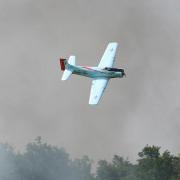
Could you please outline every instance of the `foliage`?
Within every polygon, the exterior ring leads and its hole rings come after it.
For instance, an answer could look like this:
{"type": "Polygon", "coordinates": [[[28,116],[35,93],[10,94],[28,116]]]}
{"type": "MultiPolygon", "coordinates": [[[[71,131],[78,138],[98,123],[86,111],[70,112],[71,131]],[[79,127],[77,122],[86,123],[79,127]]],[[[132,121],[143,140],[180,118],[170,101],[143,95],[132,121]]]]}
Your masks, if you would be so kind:
{"type": "Polygon", "coordinates": [[[74,159],[76,160],[72,161],[71,166],[71,177],[72,179],[85,180],[92,180],[94,179],[92,174],[91,173],[91,167],[92,161],[87,157],[89,156],[85,156],[81,159],[74,159]]]}
{"type": "Polygon", "coordinates": [[[1,159],[0,160],[0,179],[5,180],[51,180],[59,180],[57,179],[66,180],[81,180],[83,179],[92,180],[90,161],[85,157],[79,160],[71,160],[68,155],[63,148],[60,148],[42,143],[40,136],[32,143],[27,144],[25,153],[14,153],[13,149],[9,145],[5,146],[1,145],[0,154],[1,159]]]}
{"type": "Polygon", "coordinates": [[[114,155],[111,163],[105,160],[100,160],[95,174],[92,174],[92,162],[87,156],[77,159],[72,160],[67,152],[62,148],[55,147],[42,142],[41,137],[38,137],[34,142],[27,144],[25,152],[21,153],[16,153],[10,145],[6,144],[0,144],[0,180],[50,180],[48,179],[55,180],[121,180],[180,180],[180,156],[176,156],[172,155],[169,151],[165,151],[162,153],[160,153],[160,147],[154,146],[147,146],[143,148],[141,152],[138,153],[139,157],[136,164],[133,164],[126,159],[118,155],[114,155]]]}
{"type": "Polygon", "coordinates": [[[180,158],[175,156],[171,155],[169,151],[164,151],[161,156],[160,151],[160,147],[153,146],[149,146],[147,145],[139,154],[140,159],[138,160],[137,176],[139,180],[167,180],[176,179],[176,180],[180,179],[179,173],[180,171],[180,169],[176,168],[180,165],[178,165],[180,162],[180,158]]]}
{"type": "Polygon", "coordinates": [[[106,160],[103,160],[99,161],[99,165],[97,169],[97,175],[96,179],[99,180],[128,180],[133,179],[135,180],[136,178],[134,174],[135,169],[135,165],[132,165],[128,160],[124,160],[123,157],[121,157],[117,155],[116,154],[113,158],[112,163],[108,163],[106,160]]]}
{"type": "Polygon", "coordinates": [[[15,176],[16,178],[16,171],[14,167],[15,167],[15,155],[13,149],[10,145],[6,144],[0,144],[0,179],[5,180],[12,180],[15,176]]]}

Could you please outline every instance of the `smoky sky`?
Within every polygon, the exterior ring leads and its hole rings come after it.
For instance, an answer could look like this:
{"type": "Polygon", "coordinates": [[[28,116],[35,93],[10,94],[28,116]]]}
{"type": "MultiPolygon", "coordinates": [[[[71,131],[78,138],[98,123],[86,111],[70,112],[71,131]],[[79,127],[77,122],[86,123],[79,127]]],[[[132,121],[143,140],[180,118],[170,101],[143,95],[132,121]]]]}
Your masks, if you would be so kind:
{"type": "Polygon", "coordinates": [[[157,145],[176,153],[180,153],[180,123],[179,119],[180,113],[180,101],[179,97],[180,87],[180,15],[179,11],[180,5],[179,0],[151,0],[147,1],[141,0],[90,0],[15,0],[0,0],[0,141],[10,143],[18,149],[23,149],[25,144],[40,135],[47,142],[64,148],[75,158],[86,154],[96,160],[102,158],[109,159],[116,153],[136,160],[136,155],[146,144],[157,145]],[[62,75],[58,62],[59,57],[67,57],[72,54],[77,56],[76,64],[81,65],[96,66],[100,59],[108,43],[114,41],[120,43],[115,66],[125,69],[127,77],[123,79],[115,79],[111,80],[99,105],[93,107],[88,105],[91,83],[91,79],[73,75],[66,83],[60,80],[62,75]]]}

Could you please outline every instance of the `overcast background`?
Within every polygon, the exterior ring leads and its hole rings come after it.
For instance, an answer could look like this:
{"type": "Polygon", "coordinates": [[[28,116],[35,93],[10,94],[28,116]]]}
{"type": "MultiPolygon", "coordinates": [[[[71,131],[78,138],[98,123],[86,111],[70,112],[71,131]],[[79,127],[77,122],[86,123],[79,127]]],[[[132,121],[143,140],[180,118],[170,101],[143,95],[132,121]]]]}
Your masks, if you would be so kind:
{"type": "Polygon", "coordinates": [[[86,154],[95,160],[104,158],[109,159],[115,154],[123,155],[133,161],[137,158],[136,154],[147,144],[161,146],[163,150],[167,149],[176,154],[180,153],[180,100],[179,96],[180,88],[180,0],[174,0],[90,0],[0,0],[0,142],[8,142],[19,150],[23,149],[28,142],[40,135],[44,140],[51,144],[63,147],[74,157],[80,157],[86,154]],[[72,54],[77,55],[77,64],[93,66],[97,65],[109,41],[117,41],[120,45],[115,66],[125,69],[128,78],[111,80],[99,105],[93,107],[88,105],[91,80],[80,76],[72,76],[70,80],[64,82],[60,80],[62,75],[58,61],[59,57],[67,57],[72,54]]]}

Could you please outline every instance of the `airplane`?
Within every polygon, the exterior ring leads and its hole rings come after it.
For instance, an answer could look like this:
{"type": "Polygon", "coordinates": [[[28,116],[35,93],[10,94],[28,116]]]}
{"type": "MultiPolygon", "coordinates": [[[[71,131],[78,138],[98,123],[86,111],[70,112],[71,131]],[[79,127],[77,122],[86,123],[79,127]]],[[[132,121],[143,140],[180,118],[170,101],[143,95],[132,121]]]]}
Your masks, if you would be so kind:
{"type": "Polygon", "coordinates": [[[60,67],[63,72],[62,79],[63,81],[66,80],[73,74],[79,75],[92,78],[91,93],[90,91],[89,103],[90,105],[94,105],[98,104],[108,83],[111,78],[122,78],[126,75],[124,71],[124,69],[113,68],[113,65],[116,58],[116,52],[118,47],[118,43],[114,42],[110,42],[112,43],[109,43],[102,57],[98,66],[97,67],[81,66],[77,66],[75,65],[75,61],[76,59],[74,55],[71,55],[68,60],[64,58],[60,58],[60,67]]]}

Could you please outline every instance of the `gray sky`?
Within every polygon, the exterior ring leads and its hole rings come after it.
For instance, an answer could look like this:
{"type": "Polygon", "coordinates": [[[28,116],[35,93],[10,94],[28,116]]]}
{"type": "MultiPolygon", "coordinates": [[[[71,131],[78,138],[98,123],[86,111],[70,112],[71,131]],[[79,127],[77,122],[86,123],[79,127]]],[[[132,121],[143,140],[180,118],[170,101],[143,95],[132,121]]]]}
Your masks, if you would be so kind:
{"type": "Polygon", "coordinates": [[[49,143],[63,147],[74,157],[80,157],[85,154],[96,160],[104,158],[109,159],[115,154],[127,156],[132,160],[136,159],[136,154],[147,144],[161,146],[163,150],[167,149],[176,154],[180,152],[180,101],[179,97],[180,87],[180,11],[180,4],[179,0],[102,0],[52,0],[0,0],[0,103],[0,142],[8,142],[20,149],[39,135],[49,143]],[[59,57],[67,57],[72,54],[77,55],[77,64],[82,65],[97,66],[106,46],[111,41],[117,41],[120,45],[115,66],[126,69],[127,78],[111,80],[102,100],[99,106],[93,107],[89,106],[88,102],[91,83],[90,79],[73,75],[69,81],[62,82],[58,61],[59,57]]]}

